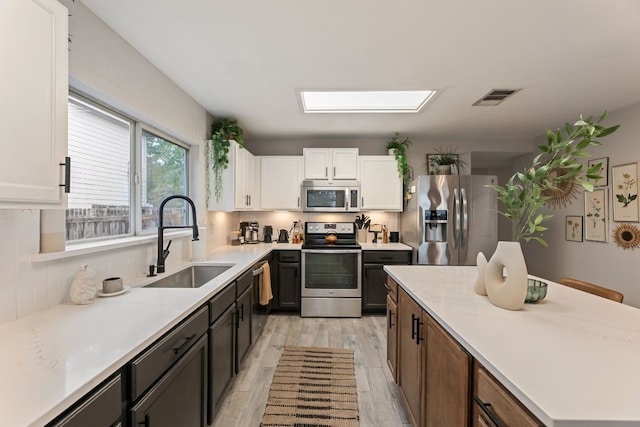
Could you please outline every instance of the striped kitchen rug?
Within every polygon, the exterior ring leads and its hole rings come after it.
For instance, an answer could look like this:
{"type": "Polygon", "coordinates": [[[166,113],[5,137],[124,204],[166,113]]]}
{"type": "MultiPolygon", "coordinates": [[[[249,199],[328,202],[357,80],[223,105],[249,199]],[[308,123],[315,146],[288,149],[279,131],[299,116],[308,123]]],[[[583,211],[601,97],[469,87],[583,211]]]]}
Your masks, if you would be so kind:
{"type": "Polygon", "coordinates": [[[359,420],[353,349],[285,346],[273,378],[264,415],[261,423],[261,427],[359,427],[359,420]]]}

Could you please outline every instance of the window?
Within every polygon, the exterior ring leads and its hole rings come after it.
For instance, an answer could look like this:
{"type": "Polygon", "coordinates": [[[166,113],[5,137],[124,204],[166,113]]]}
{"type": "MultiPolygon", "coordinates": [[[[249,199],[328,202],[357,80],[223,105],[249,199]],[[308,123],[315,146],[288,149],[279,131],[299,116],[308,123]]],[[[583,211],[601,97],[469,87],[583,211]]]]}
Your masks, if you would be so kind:
{"type": "MultiPolygon", "coordinates": [[[[158,209],[162,200],[168,196],[175,194],[188,195],[188,153],[187,149],[143,129],[142,134],[142,217],[142,230],[156,229],[158,225],[158,209]]],[[[181,200],[172,200],[167,205],[163,214],[164,225],[176,225],[187,224],[189,211],[185,202],[181,200]]]]}
{"type": "MultiPolygon", "coordinates": [[[[158,208],[164,198],[173,194],[188,195],[189,170],[188,165],[189,152],[188,147],[129,118],[76,95],[69,97],[69,130],[68,149],[72,162],[71,191],[69,195],[66,216],[66,241],[71,242],[83,242],[96,239],[105,239],[152,232],[156,230],[158,223],[158,208]],[[137,160],[133,153],[140,153],[137,160]]],[[[173,200],[167,204],[164,214],[165,225],[187,224],[189,211],[185,202],[181,200],[173,200]]]]}

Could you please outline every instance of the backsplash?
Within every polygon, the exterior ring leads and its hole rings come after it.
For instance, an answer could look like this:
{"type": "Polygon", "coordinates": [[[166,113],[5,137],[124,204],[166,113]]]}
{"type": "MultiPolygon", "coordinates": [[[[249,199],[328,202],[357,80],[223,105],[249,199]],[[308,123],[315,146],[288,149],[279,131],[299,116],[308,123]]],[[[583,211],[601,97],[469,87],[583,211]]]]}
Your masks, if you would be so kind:
{"type": "MultiPolygon", "coordinates": [[[[264,225],[271,225],[273,229],[273,239],[277,240],[279,229],[291,230],[294,221],[300,221],[304,222],[315,221],[354,222],[357,213],[311,213],[280,211],[275,212],[249,211],[230,213],[208,211],[208,237],[207,245],[209,251],[220,245],[230,244],[230,231],[239,228],[240,221],[257,221],[259,225],[259,239],[263,240],[264,225]]],[[[371,224],[380,223],[388,226],[390,231],[397,231],[399,226],[399,217],[397,213],[376,212],[363,212],[371,218],[371,224]]],[[[370,238],[374,235],[370,234],[370,238]]]]}
{"type": "MultiPolygon", "coordinates": [[[[156,246],[155,241],[143,244],[92,254],[41,262],[32,262],[32,255],[39,252],[39,234],[40,210],[0,210],[0,229],[2,236],[0,243],[0,270],[3,275],[0,285],[0,323],[5,323],[62,303],[72,304],[69,297],[69,288],[75,273],[82,264],[89,264],[96,272],[95,281],[100,289],[102,279],[113,276],[121,276],[126,282],[142,279],[148,271],[148,266],[156,262],[156,246]]],[[[168,268],[178,265],[189,257],[191,252],[191,239],[187,237],[173,240],[171,253],[166,262],[168,268]]]]}

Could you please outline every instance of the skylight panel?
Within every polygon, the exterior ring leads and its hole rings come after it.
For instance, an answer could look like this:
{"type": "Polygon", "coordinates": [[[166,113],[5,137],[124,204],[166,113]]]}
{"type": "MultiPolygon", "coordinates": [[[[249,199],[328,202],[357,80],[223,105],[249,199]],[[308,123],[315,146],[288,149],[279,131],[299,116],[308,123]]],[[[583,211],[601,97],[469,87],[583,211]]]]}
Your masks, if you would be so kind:
{"type": "Polygon", "coordinates": [[[416,90],[412,91],[300,91],[304,113],[415,113],[420,111],[436,92],[435,90],[416,90]]]}

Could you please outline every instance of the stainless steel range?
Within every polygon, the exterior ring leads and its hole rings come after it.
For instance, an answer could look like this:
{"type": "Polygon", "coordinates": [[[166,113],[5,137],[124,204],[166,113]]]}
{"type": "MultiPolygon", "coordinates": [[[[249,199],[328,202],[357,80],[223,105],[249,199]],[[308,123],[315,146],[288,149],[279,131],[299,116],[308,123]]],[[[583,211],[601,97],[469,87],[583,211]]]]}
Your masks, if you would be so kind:
{"type": "Polygon", "coordinates": [[[301,317],[361,317],[361,298],[362,294],[361,275],[361,265],[362,250],[356,239],[356,229],[354,223],[341,222],[306,222],[305,227],[305,241],[302,247],[301,317]]]}

